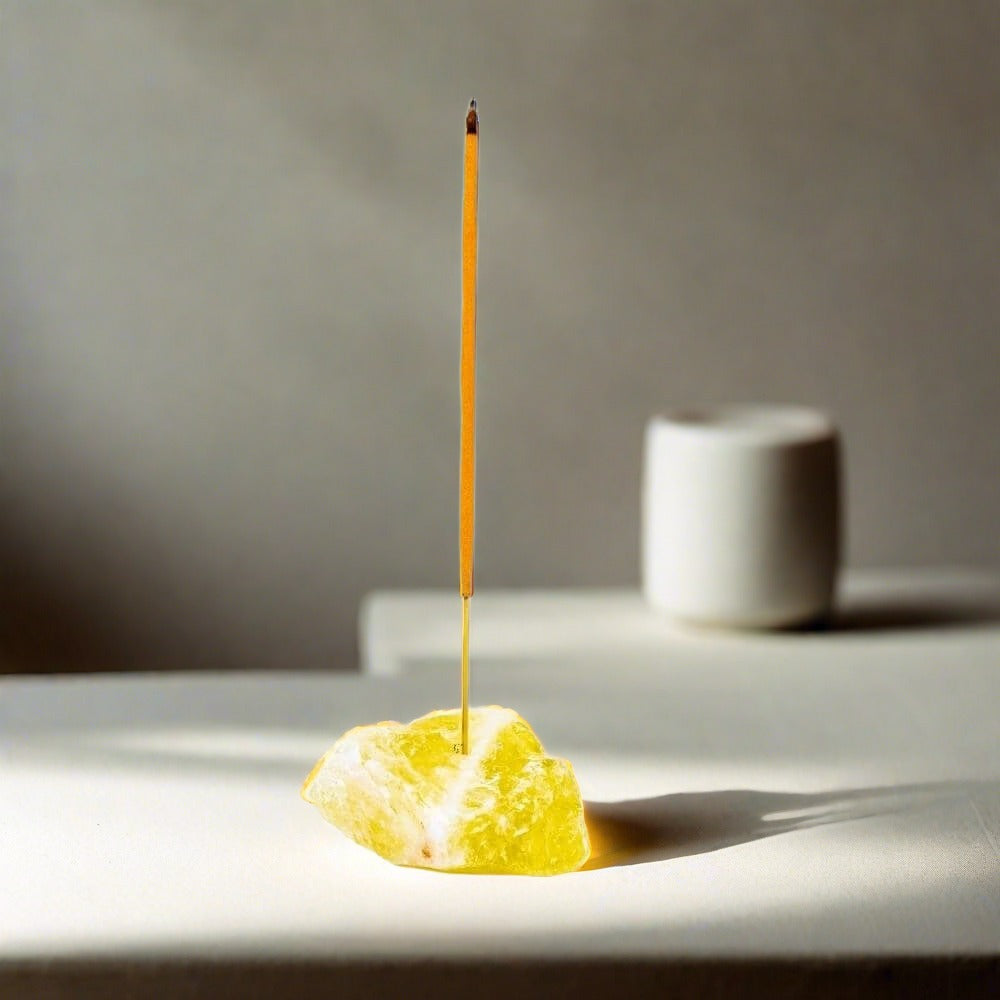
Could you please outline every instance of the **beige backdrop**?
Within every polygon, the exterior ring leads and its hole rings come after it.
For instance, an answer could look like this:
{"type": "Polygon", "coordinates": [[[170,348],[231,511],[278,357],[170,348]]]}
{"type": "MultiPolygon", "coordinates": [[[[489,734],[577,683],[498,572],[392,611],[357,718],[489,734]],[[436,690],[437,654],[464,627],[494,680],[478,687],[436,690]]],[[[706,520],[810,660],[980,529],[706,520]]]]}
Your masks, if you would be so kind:
{"type": "Polygon", "coordinates": [[[456,575],[458,249],[462,126],[467,98],[478,97],[482,115],[478,586],[619,584],[636,581],[641,427],[662,406],[699,401],[792,400],[830,408],[845,430],[849,478],[849,558],[855,565],[1000,562],[1000,280],[1000,3],[947,2],[381,3],[2,0],[0,10],[3,80],[0,454],[3,478],[0,548],[5,669],[351,667],[358,596],[374,587],[453,585],[456,575]]]}

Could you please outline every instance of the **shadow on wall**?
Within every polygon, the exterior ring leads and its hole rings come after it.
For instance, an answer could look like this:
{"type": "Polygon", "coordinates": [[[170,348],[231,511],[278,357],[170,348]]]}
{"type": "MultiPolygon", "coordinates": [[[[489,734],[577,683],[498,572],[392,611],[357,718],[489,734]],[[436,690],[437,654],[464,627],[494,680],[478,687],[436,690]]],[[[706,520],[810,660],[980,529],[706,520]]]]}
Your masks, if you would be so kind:
{"type": "Polygon", "coordinates": [[[17,545],[8,526],[0,522],[0,673],[88,672],[100,670],[121,671],[135,668],[134,650],[123,624],[94,592],[90,592],[79,582],[48,573],[17,545]]]}

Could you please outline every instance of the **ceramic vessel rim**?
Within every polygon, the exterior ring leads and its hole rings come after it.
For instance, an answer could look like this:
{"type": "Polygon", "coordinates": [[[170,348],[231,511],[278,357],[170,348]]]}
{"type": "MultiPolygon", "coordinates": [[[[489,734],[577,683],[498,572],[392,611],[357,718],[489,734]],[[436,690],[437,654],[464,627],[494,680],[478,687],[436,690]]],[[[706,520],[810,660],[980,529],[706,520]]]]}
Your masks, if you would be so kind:
{"type": "Polygon", "coordinates": [[[836,436],[836,429],[831,419],[822,411],[804,406],[779,404],[728,404],[716,406],[701,406],[679,407],[659,413],[650,422],[650,430],[681,435],[695,439],[767,444],[790,444],[830,439],[836,436]]]}

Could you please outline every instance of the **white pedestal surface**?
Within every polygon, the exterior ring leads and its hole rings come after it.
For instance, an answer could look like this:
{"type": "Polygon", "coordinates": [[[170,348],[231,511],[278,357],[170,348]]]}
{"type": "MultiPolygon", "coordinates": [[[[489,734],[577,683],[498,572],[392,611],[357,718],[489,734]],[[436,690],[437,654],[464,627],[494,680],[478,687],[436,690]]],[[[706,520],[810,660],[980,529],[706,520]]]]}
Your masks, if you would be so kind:
{"type": "MultiPolygon", "coordinates": [[[[0,679],[0,985],[36,983],[65,963],[110,969],[198,962],[243,971],[271,961],[286,969],[322,967],[325,996],[378,987],[355,974],[416,960],[440,962],[437,996],[457,969],[494,969],[481,983],[483,995],[518,967],[566,968],[594,983],[595,962],[670,973],[675,996],[755,982],[762,991],[789,988],[788,970],[812,969],[816,996],[830,974],[917,962],[945,977],[970,970],[968,996],[993,980],[1000,951],[1000,589],[970,577],[962,596],[941,584],[922,621],[883,590],[882,618],[870,606],[839,632],[747,635],[681,632],[652,617],[627,594],[478,595],[473,604],[474,702],[510,704],[528,718],[550,751],[573,760],[601,852],[588,870],[548,879],[449,875],[394,867],[347,840],[298,797],[298,787],[314,761],[344,729],[385,718],[407,719],[457,701],[456,659],[445,654],[457,641],[459,601],[440,595],[387,595],[368,602],[366,650],[393,650],[395,676],[187,674],[0,679]],[[568,641],[560,616],[590,621],[591,641],[568,641]],[[410,639],[383,631],[392,614],[409,623],[410,639]]],[[[859,971],[850,988],[886,984],[859,971]]]]}

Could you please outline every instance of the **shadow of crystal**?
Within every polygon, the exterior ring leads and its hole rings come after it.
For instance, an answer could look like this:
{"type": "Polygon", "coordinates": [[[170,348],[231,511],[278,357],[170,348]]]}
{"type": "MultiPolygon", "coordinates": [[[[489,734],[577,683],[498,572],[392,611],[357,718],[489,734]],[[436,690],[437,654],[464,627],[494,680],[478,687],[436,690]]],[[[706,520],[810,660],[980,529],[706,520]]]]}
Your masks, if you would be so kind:
{"type": "Polygon", "coordinates": [[[706,853],[805,828],[893,814],[990,789],[1000,793],[1000,784],[988,782],[944,782],[852,789],[813,794],[798,794],[740,789],[693,793],[679,793],[626,801],[585,803],[585,812],[593,852],[584,870],[659,861],[706,853]]]}

